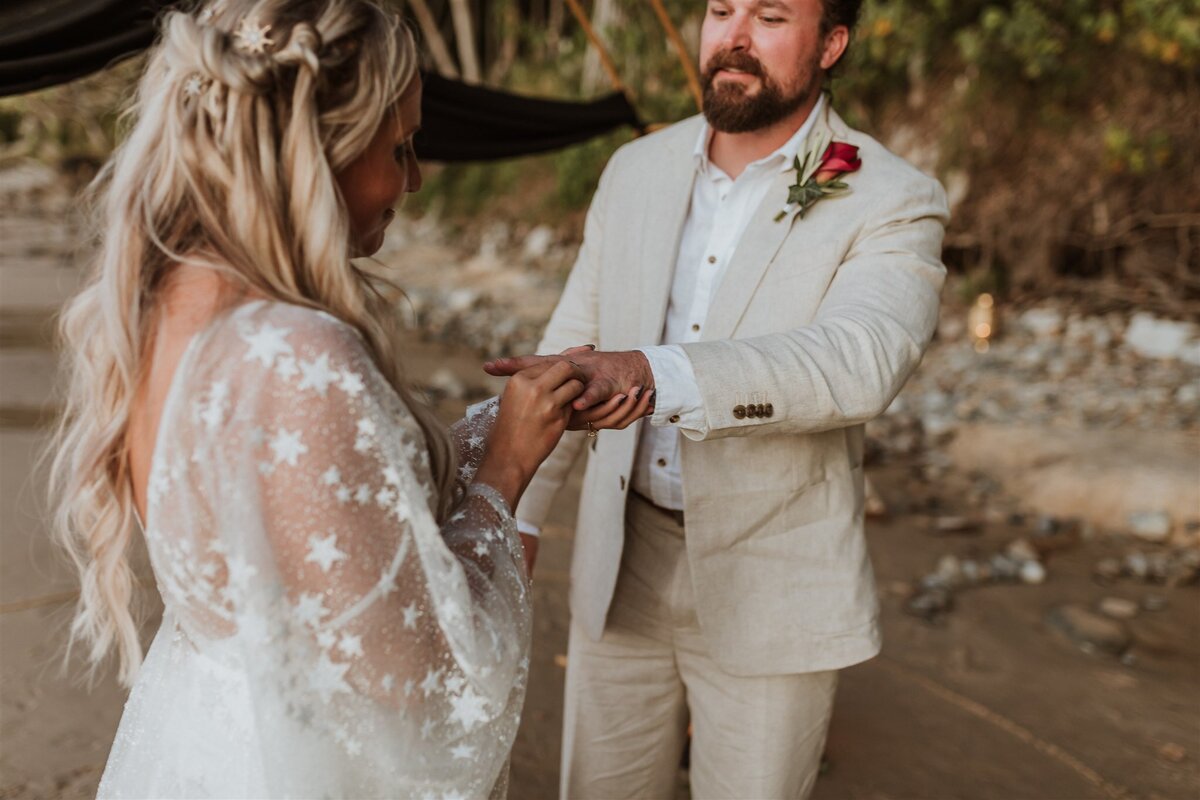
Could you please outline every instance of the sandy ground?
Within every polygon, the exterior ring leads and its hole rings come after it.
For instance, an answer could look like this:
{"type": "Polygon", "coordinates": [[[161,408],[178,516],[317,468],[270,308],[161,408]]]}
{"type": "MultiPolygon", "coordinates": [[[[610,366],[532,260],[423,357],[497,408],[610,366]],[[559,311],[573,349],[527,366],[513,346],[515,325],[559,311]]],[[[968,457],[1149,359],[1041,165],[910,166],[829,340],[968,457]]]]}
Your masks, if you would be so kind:
{"type": "MultiPolygon", "coordinates": [[[[1110,798],[1194,798],[1200,795],[1200,590],[1121,583],[1103,588],[1089,578],[1097,559],[1122,552],[1128,544],[1100,537],[1055,555],[1047,563],[1050,578],[1041,586],[998,586],[962,593],[944,623],[935,626],[902,613],[901,585],[930,570],[941,554],[990,553],[1022,531],[1001,522],[969,535],[934,536],[932,514],[954,513],[967,492],[967,477],[953,473],[936,482],[918,480],[919,466],[900,462],[870,473],[894,512],[892,518],[870,522],[868,536],[883,600],[884,654],[843,673],[827,750],[827,766],[816,787],[816,798],[967,800],[1110,798]],[[1144,613],[1130,623],[1136,641],[1129,662],[1084,653],[1050,632],[1042,621],[1048,609],[1066,601],[1092,606],[1108,595],[1138,600],[1150,593],[1166,599],[1164,610],[1144,613]]],[[[0,799],[93,796],[125,698],[109,674],[102,674],[90,689],[79,682],[79,662],[60,668],[73,578],[47,539],[37,455],[44,443],[55,361],[47,345],[46,320],[75,278],[60,247],[11,248],[14,230],[35,231],[38,243],[63,239],[62,229],[12,214],[0,217],[0,455],[0,799]]],[[[579,474],[558,502],[543,539],[534,588],[536,619],[530,690],[513,761],[512,798],[535,800],[556,797],[567,622],[566,588],[579,474]]],[[[407,353],[412,373],[419,382],[447,367],[475,392],[496,387],[478,371],[478,355],[463,348],[425,344],[407,353]]],[[[143,590],[147,638],[157,625],[156,596],[143,590]]],[[[462,410],[462,401],[446,401],[439,410],[449,419],[462,410]]]]}
{"type": "MultiPolygon", "coordinates": [[[[1190,798],[1200,789],[1200,715],[1200,617],[1195,589],[1095,586],[1088,577],[1096,559],[1121,548],[1098,541],[1060,555],[1049,563],[1051,578],[1045,585],[984,588],[961,595],[957,609],[938,628],[903,614],[891,586],[926,571],[941,552],[985,551],[997,547],[1017,532],[1003,525],[960,539],[934,538],[929,516],[906,514],[869,526],[869,538],[884,598],[885,652],[880,658],[844,671],[828,747],[828,768],[817,784],[816,798],[1190,798]],[[1130,665],[1083,653],[1050,634],[1041,623],[1045,609],[1062,602],[1096,603],[1103,596],[1139,597],[1150,592],[1168,597],[1167,609],[1134,620],[1136,660],[1130,665]]],[[[0,615],[0,712],[4,721],[0,761],[0,798],[83,797],[93,794],[124,699],[109,675],[88,692],[58,668],[69,606],[55,603],[0,615]]],[[[543,542],[534,589],[536,621],[532,672],[524,725],[513,756],[513,798],[555,797],[568,614],[565,597],[577,479],[559,502],[543,542]]],[[[70,578],[46,540],[30,464],[45,434],[39,429],[10,424],[0,429],[3,498],[0,537],[0,600],[7,610],[20,600],[70,589],[70,578]]],[[[953,496],[953,486],[922,488],[902,465],[873,473],[882,493],[896,506],[925,507],[931,494],[953,496]]],[[[482,387],[474,355],[425,345],[412,360],[417,377],[447,364],[482,387]]],[[[154,597],[149,597],[148,634],[154,629],[154,597]]],[[[450,417],[460,404],[446,403],[442,412],[450,417]]]]}

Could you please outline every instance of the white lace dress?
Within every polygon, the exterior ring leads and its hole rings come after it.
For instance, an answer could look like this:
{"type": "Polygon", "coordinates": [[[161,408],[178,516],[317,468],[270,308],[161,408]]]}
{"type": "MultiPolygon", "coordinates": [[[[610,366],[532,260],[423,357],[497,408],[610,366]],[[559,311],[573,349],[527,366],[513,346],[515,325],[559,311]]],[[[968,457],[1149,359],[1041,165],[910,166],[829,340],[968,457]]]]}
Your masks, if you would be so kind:
{"type": "Polygon", "coordinates": [[[410,412],[374,367],[356,331],[326,314],[279,303],[256,302],[238,308],[195,337],[178,367],[162,416],[149,482],[146,539],[166,612],[130,695],[99,791],[99,797],[469,798],[503,796],[527,676],[531,613],[523,557],[510,510],[490,486],[470,483],[495,415],[495,403],[477,408],[455,427],[466,491],[448,523],[439,527],[432,509],[433,489],[423,436],[410,412]]]}

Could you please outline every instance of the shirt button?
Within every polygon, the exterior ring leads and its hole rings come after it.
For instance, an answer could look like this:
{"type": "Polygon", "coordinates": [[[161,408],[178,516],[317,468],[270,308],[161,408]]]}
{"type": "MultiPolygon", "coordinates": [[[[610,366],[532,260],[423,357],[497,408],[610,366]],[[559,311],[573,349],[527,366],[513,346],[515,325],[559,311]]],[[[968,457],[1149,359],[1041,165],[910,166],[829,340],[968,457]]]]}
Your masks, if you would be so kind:
{"type": "Polygon", "coordinates": [[[715,255],[710,255],[707,259],[708,263],[713,264],[717,263],[717,259],[715,255]]]}
{"type": "Polygon", "coordinates": [[[659,458],[656,462],[659,467],[665,467],[667,466],[667,462],[665,458],[659,458]]]}
{"type": "Polygon", "coordinates": [[[679,415],[671,415],[673,416],[669,417],[669,422],[673,424],[678,423],[680,419],[679,415]]]}
{"type": "Polygon", "coordinates": [[[701,326],[698,324],[694,324],[690,327],[693,332],[697,332],[700,331],[701,326]]]}

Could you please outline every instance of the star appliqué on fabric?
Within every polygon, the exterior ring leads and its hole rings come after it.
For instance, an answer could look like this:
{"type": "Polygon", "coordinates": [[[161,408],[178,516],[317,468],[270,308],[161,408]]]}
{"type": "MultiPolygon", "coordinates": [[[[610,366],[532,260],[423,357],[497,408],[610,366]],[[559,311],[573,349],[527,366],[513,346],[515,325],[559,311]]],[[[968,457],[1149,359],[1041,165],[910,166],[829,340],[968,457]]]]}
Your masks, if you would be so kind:
{"type": "Polygon", "coordinates": [[[336,533],[330,533],[327,537],[319,538],[315,536],[309,538],[308,543],[309,550],[304,561],[310,563],[315,563],[327,574],[334,564],[346,559],[347,555],[336,547],[337,537],[336,533]]]}
{"type": "Polygon", "coordinates": [[[291,345],[287,342],[285,337],[290,333],[289,329],[276,328],[268,323],[264,323],[257,331],[249,333],[243,332],[242,337],[249,345],[249,350],[245,357],[246,361],[256,359],[265,367],[270,367],[277,356],[290,355],[292,351],[291,345]]]}

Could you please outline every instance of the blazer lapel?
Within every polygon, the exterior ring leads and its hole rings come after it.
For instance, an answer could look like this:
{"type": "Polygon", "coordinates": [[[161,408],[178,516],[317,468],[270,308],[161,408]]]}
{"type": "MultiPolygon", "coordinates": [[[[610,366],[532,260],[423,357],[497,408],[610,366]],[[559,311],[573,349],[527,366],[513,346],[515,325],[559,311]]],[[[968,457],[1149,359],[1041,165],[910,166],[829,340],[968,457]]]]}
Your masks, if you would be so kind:
{"type": "MultiPolygon", "coordinates": [[[[723,339],[731,336],[750,302],[764,274],[784,241],[797,225],[796,235],[810,235],[815,232],[793,212],[777,223],[774,218],[784,206],[790,187],[797,180],[796,171],[788,169],[777,176],[746,228],[731,259],[730,263],[714,295],[705,324],[705,340],[723,339]]],[[[836,137],[838,129],[843,127],[826,102],[824,113],[816,121],[800,151],[805,153],[818,136],[836,137]]]]}
{"type": "Polygon", "coordinates": [[[643,228],[643,245],[637,282],[639,311],[637,344],[658,344],[661,340],[667,307],[683,229],[689,211],[695,173],[692,149],[700,128],[698,123],[689,127],[690,134],[678,137],[676,149],[663,159],[663,169],[647,187],[648,201],[642,205],[646,214],[636,224],[643,228]]]}

